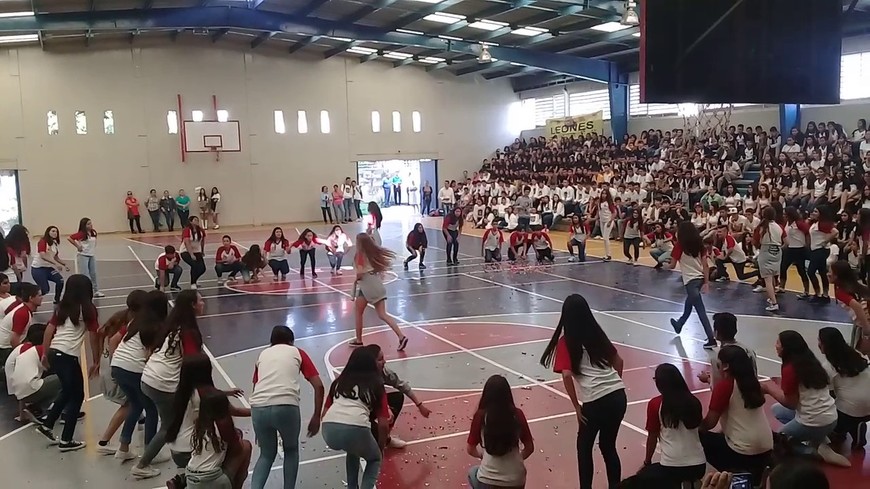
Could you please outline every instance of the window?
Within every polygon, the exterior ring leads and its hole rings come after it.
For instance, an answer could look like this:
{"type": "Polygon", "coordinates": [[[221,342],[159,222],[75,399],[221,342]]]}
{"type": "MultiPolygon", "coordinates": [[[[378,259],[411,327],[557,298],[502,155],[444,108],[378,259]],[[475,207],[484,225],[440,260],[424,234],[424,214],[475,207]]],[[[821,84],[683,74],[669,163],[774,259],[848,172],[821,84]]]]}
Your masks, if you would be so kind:
{"type": "Polygon", "coordinates": [[[536,99],[530,98],[512,103],[509,108],[508,123],[508,128],[511,133],[517,134],[524,130],[530,130],[535,129],[535,111],[536,99]]]}
{"type": "Polygon", "coordinates": [[[323,109],[320,113],[320,129],[322,134],[329,134],[331,129],[330,125],[329,112],[323,109]]]}
{"type": "Polygon", "coordinates": [[[275,133],[280,134],[285,134],[286,132],[285,121],[283,111],[279,110],[274,110],[274,127],[275,133]]]}
{"type": "Polygon", "coordinates": [[[870,78],[870,52],[865,52],[842,56],[841,63],[841,85],[840,92],[841,100],[851,100],[865,98],[870,98],[870,84],[867,83],[867,79],[870,78]]]}
{"type": "Polygon", "coordinates": [[[229,119],[229,114],[227,110],[217,110],[217,118],[219,122],[227,122],[229,119]]]}
{"type": "Polygon", "coordinates": [[[373,133],[380,133],[381,127],[380,115],[378,111],[371,111],[371,125],[373,133]]]}
{"type": "Polygon", "coordinates": [[[203,121],[204,117],[203,112],[199,110],[195,110],[193,111],[192,112],[192,120],[196,122],[200,122],[203,121]]]}
{"type": "Polygon", "coordinates": [[[305,111],[297,111],[297,129],[299,134],[308,134],[308,127],[307,116],[305,111]]]}
{"type": "Polygon", "coordinates": [[[112,110],[105,110],[103,120],[104,129],[104,133],[108,135],[112,135],[115,133],[114,124],[114,118],[112,110]]]}
{"type": "Polygon", "coordinates": [[[87,121],[85,111],[75,111],[75,120],[76,134],[81,135],[87,135],[87,121]]]}
{"type": "Polygon", "coordinates": [[[397,133],[401,132],[401,115],[399,111],[393,111],[392,114],[392,126],[393,132],[397,133]]]}
{"type": "Polygon", "coordinates": [[[47,127],[49,135],[59,135],[59,123],[56,111],[49,111],[47,114],[47,127]]]}
{"type": "Polygon", "coordinates": [[[603,111],[603,119],[607,120],[611,119],[609,100],[609,93],[607,89],[603,89],[579,93],[572,93],[568,96],[569,102],[569,116],[578,116],[603,111]]]}
{"type": "Polygon", "coordinates": [[[167,126],[169,134],[178,134],[178,119],[177,112],[173,110],[169,110],[167,114],[167,126]]]}
{"type": "MultiPolygon", "coordinates": [[[[674,115],[680,115],[686,112],[694,112],[699,109],[695,107],[691,107],[686,104],[666,104],[660,103],[640,104],[640,89],[639,85],[631,85],[629,88],[629,115],[632,117],[655,116],[674,115]]],[[[714,110],[721,108],[721,105],[715,104],[707,105],[707,109],[714,110]]],[[[733,107],[745,107],[755,105],[755,104],[739,104],[733,104],[733,107]]]]}
{"type": "Polygon", "coordinates": [[[556,95],[537,98],[533,99],[535,106],[535,122],[537,126],[544,126],[547,119],[562,117],[566,116],[566,102],[564,92],[556,95]]]}
{"type": "Polygon", "coordinates": [[[412,128],[413,132],[418,133],[422,132],[422,125],[421,114],[417,111],[412,111],[412,128]]]}

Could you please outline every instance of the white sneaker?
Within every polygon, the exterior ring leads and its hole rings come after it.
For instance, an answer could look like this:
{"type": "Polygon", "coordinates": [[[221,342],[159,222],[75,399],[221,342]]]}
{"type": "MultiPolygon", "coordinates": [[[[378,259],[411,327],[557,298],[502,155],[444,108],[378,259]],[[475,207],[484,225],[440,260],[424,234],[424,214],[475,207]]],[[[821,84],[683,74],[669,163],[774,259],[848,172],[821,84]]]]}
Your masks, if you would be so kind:
{"type": "Polygon", "coordinates": [[[164,448],[156,455],[152,461],[152,464],[159,464],[167,462],[171,460],[171,455],[168,450],[164,448]]]}
{"type": "Polygon", "coordinates": [[[759,285],[755,287],[754,286],[753,291],[755,293],[760,293],[765,292],[766,288],[763,286],[759,285]]]}
{"type": "Polygon", "coordinates": [[[160,470],[149,465],[141,468],[135,465],[130,469],[130,474],[134,479],[139,480],[147,479],[159,476],[161,472],[160,470]]]}
{"type": "Polygon", "coordinates": [[[388,444],[390,448],[401,449],[406,447],[407,446],[407,442],[397,437],[393,436],[391,436],[388,442],[388,444]]]}
{"type": "Polygon", "coordinates": [[[568,258],[568,262],[574,262],[576,261],[576,257],[572,256],[571,256],[568,258]]]}
{"type": "Polygon", "coordinates": [[[105,294],[99,291],[97,291],[93,293],[93,297],[97,298],[101,298],[105,297],[105,294]]]}
{"type": "Polygon", "coordinates": [[[191,284],[190,287],[191,290],[197,290],[197,284],[191,284]]]}
{"type": "Polygon", "coordinates": [[[218,277],[217,282],[219,285],[223,285],[224,284],[226,280],[223,278],[219,278],[218,277]]]}
{"type": "Polygon", "coordinates": [[[96,452],[101,455],[113,455],[119,450],[119,446],[115,445],[98,445],[96,452]]]}
{"type": "Polygon", "coordinates": [[[216,224],[213,229],[216,230],[220,229],[220,226],[216,224]]]}
{"type": "Polygon", "coordinates": [[[765,309],[766,311],[771,312],[775,312],[779,311],[779,307],[778,304],[769,304],[765,309]]]}
{"type": "Polygon", "coordinates": [[[137,458],[137,455],[130,450],[126,451],[121,451],[119,448],[114,454],[114,458],[121,461],[121,463],[137,458]]]}

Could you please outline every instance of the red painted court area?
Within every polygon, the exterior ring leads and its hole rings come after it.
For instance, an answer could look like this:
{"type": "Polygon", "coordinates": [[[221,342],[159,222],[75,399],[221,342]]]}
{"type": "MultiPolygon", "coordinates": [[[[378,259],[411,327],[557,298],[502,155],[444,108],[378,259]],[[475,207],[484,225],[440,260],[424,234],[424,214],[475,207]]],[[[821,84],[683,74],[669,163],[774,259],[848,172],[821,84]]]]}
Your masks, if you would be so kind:
{"type": "MultiPolygon", "coordinates": [[[[240,281],[226,284],[226,288],[233,291],[251,294],[286,296],[331,293],[337,288],[343,290],[350,290],[355,279],[351,271],[341,275],[330,275],[327,262],[327,268],[318,267],[318,276],[315,282],[310,275],[310,271],[306,269],[306,278],[297,276],[295,268],[287,280],[273,281],[270,272],[259,282],[246,284],[240,281]]],[[[384,283],[389,284],[399,279],[394,272],[385,272],[384,277],[384,283]]]]}
{"type": "MultiPolygon", "coordinates": [[[[439,358],[449,358],[452,365],[468,363],[471,370],[480,369],[482,379],[497,373],[503,375],[512,383],[515,403],[525,412],[535,439],[536,452],[527,462],[529,488],[570,488],[579,486],[576,453],[577,419],[559,378],[539,365],[540,354],[552,334],[552,328],[511,323],[450,322],[427,325],[407,332],[415,346],[414,353],[407,355],[384,348],[390,366],[408,380],[433,412],[430,418],[424,419],[410,402],[406,405],[394,430],[395,434],[410,443],[405,450],[388,450],[379,481],[378,488],[404,489],[411,487],[464,487],[468,470],[476,461],[466,454],[467,431],[480,398],[480,385],[475,378],[456,378],[425,370],[437,368],[439,358]],[[522,374],[524,378],[499,367],[522,374]]],[[[694,377],[709,366],[659,353],[618,344],[621,356],[626,360],[624,376],[629,406],[619,438],[624,475],[632,473],[642,465],[646,435],[643,429],[647,402],[657,394],[652,378],[655,367],[661,363],[672,363],[682,370],[691,388],[703,396],[706,387],[694,377]]],[[[327,353],[327,364],[340,368],[351,353],[345,344],[339,344],[327,353]]],[[[376,331],[366,335],[365,342],[392,345],[394,338],[390,331],[376,331]]],[[[596,453],[596,487],[604,487],[603,462],[596,453]]]]}

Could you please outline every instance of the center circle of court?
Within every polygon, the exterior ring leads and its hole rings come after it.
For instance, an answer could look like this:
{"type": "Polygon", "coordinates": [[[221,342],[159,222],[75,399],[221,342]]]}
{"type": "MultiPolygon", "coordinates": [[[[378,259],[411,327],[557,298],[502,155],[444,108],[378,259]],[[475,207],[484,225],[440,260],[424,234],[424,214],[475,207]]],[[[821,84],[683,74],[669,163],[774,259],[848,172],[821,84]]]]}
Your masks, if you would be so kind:
{"type": "MultiPolygon", "coordinates": [[[[269,278],[263,279],[259,282],[246,284],[239,282],[225,284],[226,288],[233,291],[249,294],[290,296],[299,295],[334,293],[338,290],[343,293],[349,293],[355,280],[355,275],[351,270],[341,275],[333,275],[326,272],[320,273],[316,279],[307,274],[303,277],[292,274],[287,276],[286,280],[276,281],[269,278]]],[[[384,273],[383,278],[385,286],[398,280],[398,276],[395,272],[389,271],[384,273]]]]}
{"type": "MultiPolygon", "coordinates": [[[[488,378],[495,374],[504,375],[514,386],[527,386],[541,381],[542,368],[538,363],[542,352],[553,331],[553,327],[532,324],[497,321],[488,322],[464,321],[430,323],[417,326],[403,325],[402,329],[409,339],[409,344],[405,352],[396,352],[397,338],[390,329],[370,328],[363,335],[364,344],[380,344],[389,368],[411,384],[415,390],[425,391],[473,392],[480,391],[488,378]],[[504,366],[527,377],[524,379],[493,363],[504,366]]],[[[332,346],[324,356],[327,367],[336,375],[346,363],[353,349],[344,341],[332,346]]]]}

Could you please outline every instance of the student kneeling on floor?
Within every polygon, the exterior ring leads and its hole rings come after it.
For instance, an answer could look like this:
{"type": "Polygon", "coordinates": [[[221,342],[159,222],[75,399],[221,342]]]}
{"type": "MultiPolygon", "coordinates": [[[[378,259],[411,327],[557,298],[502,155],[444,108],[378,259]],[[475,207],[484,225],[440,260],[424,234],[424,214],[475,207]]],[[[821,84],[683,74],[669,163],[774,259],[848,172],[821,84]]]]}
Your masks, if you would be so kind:
{"type": "Polygon", "coordinates": [[[15,347],[5,363],[5,370],[8,389],[9,394],[14,396],[19,402],[21,419],[33,422],[47,411],[48,407],[58,396],[60,392],[60,382],[56,374],[43,377],[45,368],[40,359],[44,354],[43,339],[46,327],[44,324],[34,324],[29,328],[24,342],[15,347]]]}
{"type": "MultiPolygon", "coordinates": [[[[393,387],[397,392],[387,392],[387,401],[392,417],[390,421],[390,430],[394,426],[404,404],[406,395],[416,405],[421,415],[426,418],[430,417],[431,412],[424,404],[422,400],[418,399],[408,382],[402,379],[394,372],[386,367],[386,361],[382,350],[380,346],[376,344],[371,344],[366,346],[376,358],[378,370],[382,373],[385,386],[393,387]]],[[[389,447],[398,449],[406,447],[407,443],[396,436],[390,435],[387,443],[389,447]]],[[[377,437],[377,426],[373,423],[372,428],[373,432],[377,437]]]]}

